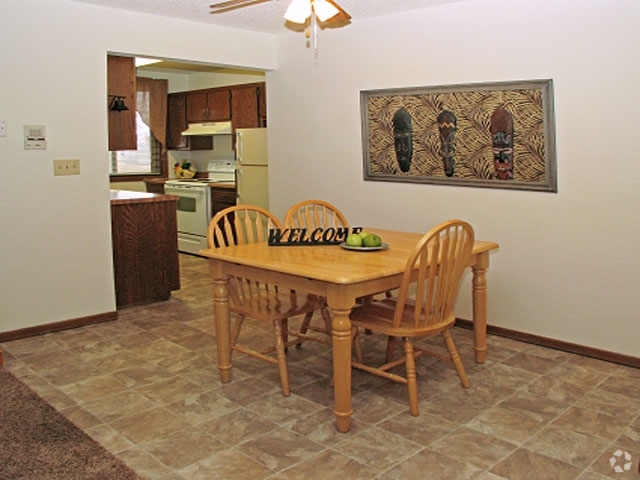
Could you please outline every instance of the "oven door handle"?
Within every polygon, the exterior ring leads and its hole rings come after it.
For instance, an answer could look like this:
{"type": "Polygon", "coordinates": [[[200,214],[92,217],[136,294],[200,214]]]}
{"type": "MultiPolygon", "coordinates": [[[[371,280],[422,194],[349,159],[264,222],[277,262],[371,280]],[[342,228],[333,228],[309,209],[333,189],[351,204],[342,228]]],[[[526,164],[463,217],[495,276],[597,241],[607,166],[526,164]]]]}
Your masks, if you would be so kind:
{"type": "Polygon", "coordinates": [[[165,193],[174,192],[177,194],[182,194],[187,193],[200,196],[206,195],[206,190],[202,188],[195,188],[187,186],[165,186],[165,193]]]}

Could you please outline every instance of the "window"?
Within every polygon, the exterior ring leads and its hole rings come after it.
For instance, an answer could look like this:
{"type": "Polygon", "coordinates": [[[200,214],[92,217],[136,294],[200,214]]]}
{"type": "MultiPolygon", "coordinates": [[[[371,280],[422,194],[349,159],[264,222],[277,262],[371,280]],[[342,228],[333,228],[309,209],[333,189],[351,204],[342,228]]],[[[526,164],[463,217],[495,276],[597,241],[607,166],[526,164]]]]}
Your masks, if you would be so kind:
{"type": "Polygon", "coordinates": [[[136,77],[136,122],[137,150],[125,151],[110,151],[110,172],[112,179],[116,178],[121,181],[136,180],[143,176],[155,175],[160,176],[167,176],[166,149],[164,145],[166,138],[167,95],[168,81],[141,77],[136,77]]]}
{"type": "Polygon", "coordinates": [[[143,121],[139,112],[136,112],[136,120],[137,150],[132,150],[116,151],[110,152],[111,157],[110,172],[111,175],[126,175],[147,174],[157,175],[161,174],[160,163],[161,149],[161,145],[153,135],[149,126],[143,121]]]}

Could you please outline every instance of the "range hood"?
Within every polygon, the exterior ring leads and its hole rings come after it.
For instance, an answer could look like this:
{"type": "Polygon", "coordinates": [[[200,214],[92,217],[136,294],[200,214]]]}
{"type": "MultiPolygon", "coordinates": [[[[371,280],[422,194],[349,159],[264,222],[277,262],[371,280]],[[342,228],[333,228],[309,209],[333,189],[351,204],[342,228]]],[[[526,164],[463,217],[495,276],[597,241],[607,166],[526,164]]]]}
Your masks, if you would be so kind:
{"type": "Polygon", "coordinates": [[[188,129],[180,133],[185,136],[192,136],[197,135],[201,136],[220,135],[228,135],[232,134],[232,123],[229,121],[225,122],[210,122],[189,124],[188,129]]]}

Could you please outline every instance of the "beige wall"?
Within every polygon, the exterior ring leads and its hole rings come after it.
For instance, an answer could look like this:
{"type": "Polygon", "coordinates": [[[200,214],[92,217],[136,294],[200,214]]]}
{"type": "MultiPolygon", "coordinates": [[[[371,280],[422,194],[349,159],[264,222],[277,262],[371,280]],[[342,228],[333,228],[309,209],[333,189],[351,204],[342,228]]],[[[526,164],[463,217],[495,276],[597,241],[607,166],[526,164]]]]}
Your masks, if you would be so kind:
{"type": "Polygon", "coordinates": [[[0,78],[0,119],[6,122],[8,135],[0,138],[0,160],[4,174],[0,176],[0,273],[0,332],[101,314],[115,310],[111,249],[106,109],[106,53],[129,53],[268,70],[276,66],[275,37],[159,17],[125,13],[64,0],[5,0],[0,3],[0,30],[5,41],[2,51],[2,74],[0,78]],[[46,150],[24,151],[22,136],[23,125],[46,125],[48,145],[46,150]],[[80,158],[80,176],[54,177],[52,160],[58,158],[80,158]]]}
{"type": "MultiPolygon", "coordinates": [[[[318,64],[314,64],[312,52],[305,48],[303,37],[281,36],[278,43],[279,69],[268,74],[270,140],[272,210],[281,216],[287,206],[304,198],[319,197],[337,204],[354,224],[421,231],[442,220],[455,217],[467,218],[475,227],[479,238],[500,242],[501,248],[492,255],[489,274],[489,321],[493,325],[640,357],[640,334],[636,323],[640,310],[640,261],[638,257],[640,188],[638,129],[640,125],[639,65],[636,45],[640,45],[640,3],[635,0],[591,0],[587,2],[548,0],[474,0],[368,21],[355,21],[347,28],[320,32],[318,64]],[[371,89],[534,79],[554,80],[558,175],[558,193],[552,193],[362,181],[359,91],[371,89]]],[[[468,290],[460,299],[460,316],[471,318],[468,290]]]]}

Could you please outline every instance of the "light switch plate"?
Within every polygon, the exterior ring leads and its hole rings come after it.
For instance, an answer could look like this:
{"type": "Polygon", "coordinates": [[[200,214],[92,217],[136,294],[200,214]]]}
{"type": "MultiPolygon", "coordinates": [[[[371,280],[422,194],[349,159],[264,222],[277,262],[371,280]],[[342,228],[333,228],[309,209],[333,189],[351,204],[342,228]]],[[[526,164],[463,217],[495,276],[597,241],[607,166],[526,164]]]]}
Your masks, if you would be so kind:
{"type": "Polygon", "coordinates": [[[80,175],[80,160],[76,159],[58,159],[53,161],[54,167],[54,176],[73,175],[80,175]]]}

